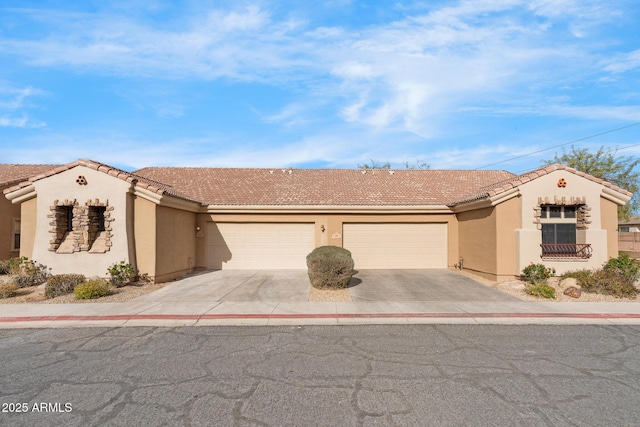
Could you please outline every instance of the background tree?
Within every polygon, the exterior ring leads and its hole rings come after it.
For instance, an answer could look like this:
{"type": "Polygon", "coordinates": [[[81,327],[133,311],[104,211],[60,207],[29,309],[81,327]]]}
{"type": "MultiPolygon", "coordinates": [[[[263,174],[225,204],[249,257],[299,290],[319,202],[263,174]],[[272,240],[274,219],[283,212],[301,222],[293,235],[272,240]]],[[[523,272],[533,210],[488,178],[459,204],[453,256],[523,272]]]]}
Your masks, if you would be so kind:
{"type": "Polygon", "coordinates": [[[628,219],[632,214],[636,214],[640,205],[638,198],[640,172],[635,169],[640,163],[640,159],[632,157],[615,157],[617,150],[607,150],[602,146],[597,152],[593,153],[586,149],[578,149],[572,146],[570,152],[563,151],[562,155],[555,154],[553,159],[543,161],[543,164],[548,165],[559,163],[563,164],[609,182],[621,188],[634,193],[634,197],[624,206],[618,208],[618,217],[621,219],[628,219]]]}
{"type": "Polygon", "coordinates": [[[429,165],[421,160],[417,159],[414,163],[410,164],[409,162],[405,162],[404,165],[406,169],[413,170],[419,169],[424,170],[430,169],[430,165],[429,165]]]}
{"type": "Polygon", "coordinates": [[[391,167],[390,161],[383,164],[379,164],[372,159],[370,163],[366,163],[362,165],[358,164],[357,168],[364,169],[390,169],[391,167]]]}
{"type": "MultiPolygon", "coordinates": [[[[362,165],[358,164],[357,167],[360,169],[391,169],[391,165],[390,162],[385,162],[387,163],[381,164],[376,162],[372,159],[370,163],[366,163],[362,165]]],[[[425,170],[430,168],[430,166],[424,162],[418,159],[414,163],[410,164],[409,162],[404,162],[405,169],[413,170],[420,169],[425,170]]]]}

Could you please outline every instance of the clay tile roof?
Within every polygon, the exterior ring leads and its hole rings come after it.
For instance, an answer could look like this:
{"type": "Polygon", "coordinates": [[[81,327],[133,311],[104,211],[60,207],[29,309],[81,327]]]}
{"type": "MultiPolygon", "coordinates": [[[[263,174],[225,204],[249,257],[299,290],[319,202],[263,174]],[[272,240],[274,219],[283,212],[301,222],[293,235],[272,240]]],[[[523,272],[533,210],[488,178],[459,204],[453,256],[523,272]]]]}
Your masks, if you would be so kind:
{"type": "Polygon", "coordinates": [[[2,191],[6,193],[25,187],[36,181],[65,171],[77,166],[84,166],[107,174],[139,186],[160,195],[166,195],[191,201],[196,201],[181,193],[169,185],[130,173],[93,160],[82,159],[61,166],[49,165],[39,165],[48,167],[42,168],[37,175],[32,176],[28,175],[21,179],[13,182],[13,186],[2,191]]]}
{"type": "Polygon", "coordinates": [[[0,164],[0,187],[5,187],[14,185],[31,177],[52,169],[59,165],[37,164],[0,164]]]}
{"type": "Polygon", "coordinates": [[[461,198],[474,194],[478,188],[516,176],[506,171],[433,170],[389,170],[315,169],[264,169],[160,167],[149,167],[134,171],[136,175],[165,183],[191,198],[212,205],[246,206],[250,205],[267,206],[376,206],[404,206],[449,205],[461,198]]]}
{"type": "Polygon", "coordinates": [[[577,170],[562,164],[553,164],[523,174],[518,176],[501,181],[496,182],[487,186],[479,188],[478,192],[467,198],[460,199],[457,203],[462,203],[497,195],[522,184],[540,177],[557,170],[563,170],[592,181],[625,195],[630,197],[634,194],[609,182],[577,170]]]}

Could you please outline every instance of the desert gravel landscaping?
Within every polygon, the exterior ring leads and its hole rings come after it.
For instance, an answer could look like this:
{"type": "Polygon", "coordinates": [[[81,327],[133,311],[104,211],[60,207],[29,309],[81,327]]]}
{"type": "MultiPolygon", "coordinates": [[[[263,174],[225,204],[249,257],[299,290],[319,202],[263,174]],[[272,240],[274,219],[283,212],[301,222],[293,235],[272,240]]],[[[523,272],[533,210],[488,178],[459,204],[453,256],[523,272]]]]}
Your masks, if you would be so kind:
{"type": "MultiPolygon", "coordinates": [[[[62,295],[51,299],[46,299],[44,295],[44,284],[37,286],[20,289],[18,296],[4,299],[0,299],[0,304],[57,304],[76,303],[80,304],[126,302],[138,297],[161,289],[173,282],[165,283],[144,283],[137,285],[129,285],[119,288],[112,288],[112,294],[101,298],[90,300],[77,300],[73,294],[62,295]]],[[[612,296],[585,292],[577,299],[564,295],[558,285],[558,280],[551,280],[550,284],[556,288],[556,299],[547,299],[530,295],[524,292],[525,285],[523,281],[517,280],[511,280],[499,282],[493,282],[464,270],[455,272],[465,275],[488,287],[501,291],[523,301],[542,302],[639,302],[639,298],[617,298],[612,296]]],[[[349,289],[329,290],[319,290],[312,287],[308,300],[312,302],[348,302],[352,301],[349,289]]],[[[9,276],[0,276],[0,282],[9,280],[9,276]]]]}
{"type": "Polygon", "coordinates": [[[525,291],[525,282],[520,280],[510,280],[498,282],[493,282],[464,270],[459,272],[489,287],[506,293],[523,301],[540,302],[542,301],[547,302],[639,302],[638,298],[618,298],[613,296],[593,293],[582,292],[581,298],[574,298],[564,295],[559,285],[559,278],[554,277],[548,283],[556,289],[556,299],[548,299],[527,294],[525,291]]]}
{"type": "MultiPolygon", "coordinates": [[[[73,293],[49,299],[45,298],[45,284],[20,289],[17,296],[0,300],[0,304],[19,304],[23,303],[36,304],[55,304],[78,303],[103,303],[126,302],[137,297],[150,293],[165,287],[169,283],[145,283],[140,285],[129,285],[118,288],[111,287],[112,294],[98,299],[86,299],[78,300],[73,293]]],[[[8,281],[10,278],[0,276],[0,281],[8,281]]]]}

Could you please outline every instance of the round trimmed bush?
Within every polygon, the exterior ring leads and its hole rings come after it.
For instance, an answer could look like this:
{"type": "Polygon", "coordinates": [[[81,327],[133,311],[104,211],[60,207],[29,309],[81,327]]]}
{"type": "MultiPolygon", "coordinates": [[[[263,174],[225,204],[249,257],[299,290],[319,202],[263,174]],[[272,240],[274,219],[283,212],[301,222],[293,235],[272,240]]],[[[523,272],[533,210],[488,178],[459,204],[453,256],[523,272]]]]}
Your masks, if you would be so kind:
{"type": "Polygon", "coordinates": [[[90,280],[75,286],[74,292],[76,299],[93,299],[102,297],[108,295],[110,292],[110,287],[109,283],[105,280],[101,279],[93,279],[95,280],[90,280]]]}
{"type": "Polygon", "coordinates": [[[306,257],[310,282],[313,287],[319,289],[338,289],[347,288],[352,277],[354,264],[350,251],[336,246],[323,246],[315,249],[306,257]]]}

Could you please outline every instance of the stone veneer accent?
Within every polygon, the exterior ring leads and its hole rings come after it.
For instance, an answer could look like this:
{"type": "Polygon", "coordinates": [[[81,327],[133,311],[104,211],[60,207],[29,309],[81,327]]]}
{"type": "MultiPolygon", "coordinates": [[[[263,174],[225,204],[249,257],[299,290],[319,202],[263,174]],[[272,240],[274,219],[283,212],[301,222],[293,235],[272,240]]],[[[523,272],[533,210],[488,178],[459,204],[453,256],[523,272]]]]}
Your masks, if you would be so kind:
{"type": "Polygon", "coordinates": [[[576,230],[584,230],[588,229],[588,225],[591,224],[591,208],[586,203],[586,197],[562,197],[554,196],[553,198],[545,197],[538,197],[537,205],[534,208],[534,222],[538,230],[542,230],[541,217],[542,206],[547,205],[570,206],[576,206],[576,230]]]}
{"type": "Polygon", "coordinates": [[[70,200],[66,199],[62,201],[55,200],[50,208],[51,213],[47,217],[53,220],[49,224],[52,228],[48,231],[51,235],[49,251],[64,253],[71,253],[90,250],[94,242],[101,236],[101,249],[92,251],[93,253],[109,251],[111,246],[112,228],[111,224],[113,220],[111,214],[113,207],[108,205],[108,200],[101,202],[97,199],[87,201],[84,205],[80,205],[76,199],[70,200]],[[73,211],[72,230],[67,230],[67,222],[66,207],[71,207],[73,211]],[[100,226],[98,222],[100,207],[104,207],[104,231],[100,233],[100,226]],[[64,245],[64,250],[60,248],[64,245]]]}

